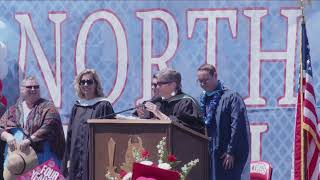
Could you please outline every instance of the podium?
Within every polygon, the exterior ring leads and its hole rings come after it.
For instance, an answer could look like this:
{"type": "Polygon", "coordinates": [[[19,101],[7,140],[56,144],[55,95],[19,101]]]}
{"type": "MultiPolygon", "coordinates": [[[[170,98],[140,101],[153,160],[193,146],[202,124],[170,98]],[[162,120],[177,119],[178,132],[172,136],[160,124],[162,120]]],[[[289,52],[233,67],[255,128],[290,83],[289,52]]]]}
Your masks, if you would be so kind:
{"type": "Polygon", "coordinates": [[[90,119],[88,122],[90,129],[89,171],[90,180],[106,180],[105,176],[108,171],[116,169],[119,173],[121,169],[126,168],[130,161],[133,161],[132,152],[132,148],[142,148],[151,153],[148,159],[157,164],[159,159],[156,146],[163,137],[166,137],[167,147],[168,151],[176,156],[178,161],[181,161],[177,169],[181,172],[181,167],[190,161],[198,158],[200,161],[191,171],[187,178],[189,180],[208,180],[209,160],[208,148],[209,138],[204,135],[182,125],[180,123],[168,120],[144,119],[129,120],[125,119],[90,119]]]}

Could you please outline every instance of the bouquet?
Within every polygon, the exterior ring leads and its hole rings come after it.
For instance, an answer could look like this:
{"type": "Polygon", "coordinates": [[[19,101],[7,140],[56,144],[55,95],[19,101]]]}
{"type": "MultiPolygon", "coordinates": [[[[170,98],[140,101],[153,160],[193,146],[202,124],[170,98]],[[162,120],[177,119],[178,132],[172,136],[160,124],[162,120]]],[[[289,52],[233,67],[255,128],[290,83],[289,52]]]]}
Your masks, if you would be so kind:
{"type": "MultiPolygon", "coordinates": [[[[157,164],[149,160],[150,152],[147,152],[149,151],[142,149],[144,150],[133,149],[133,151],[135,162],[137,162],[144,165],[152,166],[163,169],[168,170],[172,170],[177,171],[180,175],[180,179],[182,180],[186,179],[186,178],[194,166],[196,166],[199,161],[199,159],[197,159],[193,160],[188,163],[183,165],[180,172],[176,169],[178,164],[182,161],[178,161],[175,155],[169,153],[166,147],[166,137],[163,137],[160,141],[156,147],[157,149],[157,154],[159,158],[157,164]]],[[[131,171],[126,171],[122,170],[119,175],[120,176],[115,176],[113,175],[109,172],[107,172],[106,177],[107,180],[131,180],[132,176],[132,168],[131,171]]]]}

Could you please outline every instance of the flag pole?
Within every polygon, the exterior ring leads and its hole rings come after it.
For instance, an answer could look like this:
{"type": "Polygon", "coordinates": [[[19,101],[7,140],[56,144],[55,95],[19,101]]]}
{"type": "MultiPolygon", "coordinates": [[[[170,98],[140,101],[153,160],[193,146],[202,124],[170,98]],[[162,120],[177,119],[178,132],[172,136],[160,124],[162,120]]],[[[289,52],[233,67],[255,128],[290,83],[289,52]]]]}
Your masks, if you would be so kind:
{"type": "MultiPolygon", "coordinates": [[[[303,70],[303,62],[302,58],[303,49],[302,51],[303,41],[303,32],[301,27],[300,45],[301,49],[300,47],[300,92],[299,90],[300,96],[300,126],[301,144],[301,180],[305,180],[306,171],[305,170],[305,157],[304,152],[305,148],[304,134],[303,126],[304,120],[303,108],[304,110],[304,90],[303,77],[305,76],[303,70]]],[[[300,6],[302,13],[302,20],[301,25],[305,24],[304,13],[304,0],[300,0],[300,6]]]]}

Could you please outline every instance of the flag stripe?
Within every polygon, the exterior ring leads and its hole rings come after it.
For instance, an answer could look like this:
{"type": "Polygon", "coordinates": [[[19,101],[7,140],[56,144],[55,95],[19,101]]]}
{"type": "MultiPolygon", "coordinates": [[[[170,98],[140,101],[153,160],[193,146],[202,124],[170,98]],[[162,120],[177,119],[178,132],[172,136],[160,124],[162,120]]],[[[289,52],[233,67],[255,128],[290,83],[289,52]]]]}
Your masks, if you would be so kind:
{"type": "Polygon", "coordinates": [[[305,122],[305,126],[306,124],[305,128],[311,135],[314,139],[315,137],[314,141],[315,140],[318,147],[319,149],[320,147],[320,136],[317,132],[316,134],[316,127],[311,121],[308,117],[306,117],[304,118],[305,122]]]}
{"type": "MultiPolygon", "coordinates": [[[[314,83],[309,81],[311,80],[307,81],[309,80],[306,81],[309,83],[306,83],[305,88],[305,90],[310,92],[312,95],[312,97],[315,97],[314,89],[311,83],[314,83]]],[[[309,76],[309,73],[306,78],[308,79],[312,77],[309,76]]]]}
{"type": "MultiPolygon", "coordinates": [[[[313,109],[317,109],[315,107],[316,102],[315,104],[315,99],[309,95],[312,95],[307,91],[304,93],[306,94],[305,99],[311,103],[311,105],[315,108],[313,109]]],[[[317,112],[315,111],[317,110],[313,111],[313,112],[317,112]]]]}
{"type": "Polygon", "coordinates": [[[318,177],[319,171],[319,151],[317,148],[313,156],[313,161],[311,165],[310,163],[310,167],[308,171],[308,179],[313,180],[317,180],[316,177],[318,177]]]}
{"type": "Polygon", "coordinates": [[[312,160],[313,156],[313,154],[315,151],[315,145],[314,141],[310,141],[309,146],[310,151],[308,152],[307,157],[307,164],[310,164],[312,160]]]}
{"type": "Polygon", "coordinates": [[[316,121],[316,117],[315,114],[316,110],[314,106],[310,101],[306,100],[304,102],[305,107],[304,108],[304,115],[307,116],[312,116],[309,118],[313,121],[311,122],[314,122],[316,121]]]}
{"type": "Polygon", "coordinates": [[[308,154],[309,155],[311,155],[310,160],[308,164],[308,176],[309,178],[307,179],[311,179],[311,177],[313,174],[313,173],[315,170],[317,164],[316,164],[318,160],[319,151],[317,151],[316,147],[313,141],[312,145],[314,146],[310,147],[308,154]]]}

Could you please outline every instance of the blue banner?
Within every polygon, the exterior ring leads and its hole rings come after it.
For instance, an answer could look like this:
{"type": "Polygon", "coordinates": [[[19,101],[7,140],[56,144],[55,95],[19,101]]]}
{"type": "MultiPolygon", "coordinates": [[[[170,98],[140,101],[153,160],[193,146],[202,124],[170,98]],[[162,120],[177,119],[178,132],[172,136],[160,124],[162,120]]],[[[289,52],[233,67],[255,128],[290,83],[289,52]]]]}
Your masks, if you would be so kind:
{"type": "MultiPolygon", "coordinates": [[[[77,98],[73,84],[76,75],[85,68],[95,68],[103,80],[104,92],[117,111],[129,108],[151,96],[151,75],[164,67],[171,67],[182,73],[182,85],[185,92],[195,97],[199,97],[201,90],[196,81],[196,69],[204,63],[214,64],[217,68],[219,78],[226,86],[239,92],[245,100],[251,125],[251,160],[264,160],[270,162],[274,168],[273,179],[279,180],[290,179],[292,164],[292,151],[298,81],[301,12],[298,1],[191,1],[187,0],[165,1],[52,1],[46,0],[42,1],[0,1],[0,79],[3,83],[3,94],[8,100],[8,104],[13,105],[19,96],[19,84],[26,75],[36,75],[40,82],[42,96],[53,101],[60,111],[64,124],[67,124],[72,106],[77,98]]],[[[316,58],[320,56],[318,34],[320,28],[319,19],[320,2],[314,1],[305,11],[307,27],[314,72],[320,71],[320,65],[316,58]]],[[[314,73],[316,95],[320,93],[319,73],[314,73]]]]}

